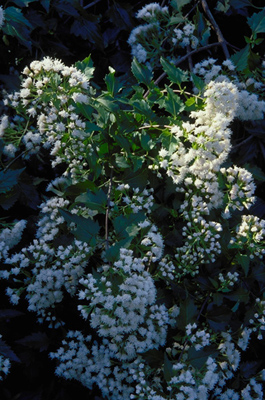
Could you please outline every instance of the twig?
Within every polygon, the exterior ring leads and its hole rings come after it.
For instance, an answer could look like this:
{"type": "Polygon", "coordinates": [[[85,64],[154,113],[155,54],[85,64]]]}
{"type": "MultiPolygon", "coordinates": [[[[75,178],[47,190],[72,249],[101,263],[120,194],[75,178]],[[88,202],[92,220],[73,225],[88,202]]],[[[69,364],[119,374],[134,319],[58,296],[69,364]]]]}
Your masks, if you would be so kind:
{"type": "Polygon", "coordinates": [[[193,63],[192,58],[190,54],[191,53],[191,49],[189,45],[187,47],[187,54],[189,54],[188,58],[189,68],[192,73],[193,70],[193,63]]]}
{"type": "Polygon", "coordinates": [[[25,150],[12,160],[3,170],[3,172],[7,171],[12,164],[25,154],[30,150],[27,150],[29,149],[25,150]]]}
{"type": "Polygon", "coordinates": [[[145,125],[138,128],[140,131],[140,129],[153,128],[160,128],[162,129],[167,128],[171,128],[171,126],[167,125],[145,125]]]}
{"type": "Polygon", "coordinates": [[[102,0],[95,0],[95,1],[89,4],[84,7],[83,8],[83,9],[87,9],[93,6],[102,0]]]}
{"type": "MultiPolygon", "coordinates": [[[[203,51],[215,46],[221,45],[221,43],[219,42],[214,42],[216,43],[209,44],[200,48],[193,50],[189,53],[182,57],[173,64],[176,66],[176,67],[186,60],[188,57],[201,51],[203,51]]],[[[161,80],[167,76],[166,72],[164,72],[156,79],[155,84],[158,85],[158,84],[161,80]]],[[[143,96],[143,98],[146,98],[150,92],[149,89],[143,96]]]]}
{"type": "Polygon", "coordinates": [[[241,146],[242,145],[246,144],[248,142],[252,139],[253,139],[253,136],[252,135],[250,136],[246,139],[236,145],[232,146],[232,151],[237,148],[241,146]]]}
{"type": "Polygon", "coordinates": [[[107,200],[107,206],[105,218],[105,236],[106,246],[106,250],[108,250],[109,246],[109,233],[108,229],[109,215],[110,203],[110,199],[112,187],[113,169],[113,167],[111,167],[111,171],[109,183],[108,189],[107,200]]]}
{"type": "Polygon", "coordinates": [[[225,40],[221,31],[210,10],[206,0],[201,0],[201,2],[203,9],[204,10],[216,33],[219,41],[222,47],[226,59],[230,59],[230,55],[227,47],[226,40],[225,40]]]}

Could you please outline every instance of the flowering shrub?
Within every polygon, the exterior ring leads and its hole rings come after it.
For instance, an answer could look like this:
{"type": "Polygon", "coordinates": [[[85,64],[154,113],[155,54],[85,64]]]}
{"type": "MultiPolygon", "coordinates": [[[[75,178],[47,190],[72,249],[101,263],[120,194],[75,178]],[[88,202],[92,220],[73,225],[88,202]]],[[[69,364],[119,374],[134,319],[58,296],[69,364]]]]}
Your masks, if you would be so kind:
{"type": "MultiPolygon", "coordinates": [[[[160,59],[166,83],[159,88],[153,78],[153,69],[134,59],[131,66],[132,76],[129,84],[120,79],[111,67],[105,78],[105,89],[100,89],[93,80],[94,68],[90,57],[69,67],[58,59],[46,57],[41,61],[33,61],[24,69],[20,90],[5,96],[0,125],[1,152],[0,191],[1,208],[11,214],[0,222],[0,255],[2,263],[0,276],[10,303],[17,307],[24,302],[46,334],[36,333],[16,341],[21,344],[35,346],[48,351],[56,376],[78,381],[90,391],[96,386],[104,397],[111,400],[138,399],[152,400],[175,399],[262,399],[264,395],[265,365],[259,354],[264,339],[265,319],[264,279],[265,225],[264,215],[255,215],[257,185],[265,177],[259,168],[234,162],[233,154],[235,129],[249,121],[259,123],[265,116],[265,103],[261,89],[265,82],[265,64],[260,61],[259,72],[252,82],[235,58],[219,61],[208,57],[196,64],[190,72],[178,68],[165,57],[160,59]],[[34,212],[34,218],[26,213],[21,220],[12,217],[14,208],[21,197],[34,212]],[[29,201],[29,196],[35,196],[36,206],[29,201]]],[[[137,16],[152,22],[156,18],[168,18],[169,9],[154,3],[146,6],[137,16]]],[[[176,44],[195,47],[194,27],[186,23],[180,33],[175,27],[176,44]]],[[[0,376],[8,374],[10,363],[21,361],[5,343],[0,358],[0,376]]]]}

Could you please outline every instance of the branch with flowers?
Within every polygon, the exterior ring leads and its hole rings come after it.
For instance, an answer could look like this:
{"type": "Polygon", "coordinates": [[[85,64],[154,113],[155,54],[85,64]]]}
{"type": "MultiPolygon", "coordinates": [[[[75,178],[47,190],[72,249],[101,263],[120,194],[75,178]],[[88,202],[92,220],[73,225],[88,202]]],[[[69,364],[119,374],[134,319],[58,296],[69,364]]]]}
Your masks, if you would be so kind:
{"type": "MultiPolygon", "coordinates": [[[[0,276],[11,304],[16,308],[23,301],[50,339],[46,349],[58,377],[78,381],[89,390],[98,387],[103,397],[112,400],[137,399],[154,400],[217,399],[224,400],[245,398],[262,400],[264,392],[265,366],[258,353],[264,339],[265,321],[264,276],[265,220],[255,214],[257,185],[264,176],[261,171],[234,162],[231,154],[235,126],[250,121],[258,123],[265,117],[265,103],[260,89],[265,81],[265,66],[261,59],[256,79],[249,84],[248,69],[242,70],[238,57],[222,60],[207,58],[195,64],[192,72],[179,68],[178,60],[159,57],[164,83],[156,78],[154,70],[135,58],[132,63],[130,82],[125,84],[110,67],[105,79],[103,90],[93,82],[94,67],[90,57],[69,67],[57,59],[47,57],[40,61],[33,61],[24,69],[20,91],[6,95],[4,100],[5,112],[1,117],[0,129],[1,145],[0,197],[2,209],[11,211],[19,197],[21,188],[33,173],[32,166],[49,170],[44,185],[41,179],[35,179],[40,201],[35,209],[34,229],[27,231],[30,218],[18,220],[12,217],[0,222],[0,255],[2,263],[0,276]]],[[[139,17],[168,18],[168,8],[154,3],[139,12],[139,17]]],[[[5,356],[0,358],[0,371],[6,376],[11,362],[19,361],[4,342],[5,356]]],[[[176,39],[192,46],[194,30],[184,25],[182,33],[175,31],[176,39]]],[[[209,50],[208,44],[200,52],[209,50]]],[[[253,19],[247,22],[254,27],[253,19]]]]}

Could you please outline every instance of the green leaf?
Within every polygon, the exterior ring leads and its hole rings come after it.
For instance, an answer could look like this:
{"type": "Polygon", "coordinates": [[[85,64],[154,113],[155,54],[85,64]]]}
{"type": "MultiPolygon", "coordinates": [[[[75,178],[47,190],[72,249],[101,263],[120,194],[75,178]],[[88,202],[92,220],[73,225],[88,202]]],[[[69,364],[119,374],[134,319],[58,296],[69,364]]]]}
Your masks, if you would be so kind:
{"type": "Polygon", "coordinates": [[[120,109],[119,108],[118,104],[114,101],[112,97],[108,96],[104,96],[102,97],[98,97],[97,100],[100,104],[102,104],[104,108],[108,111],[112,112],[116,112],[120,109]]]}
{"type": "Polygon", "coordinates": [[[33,28],[31,24],[24,16],[21,10],[15,7],[11,6],[12,7],[7,7],[5,10],[5,17],[6,21],[12,24],[15,22],[19,23],[19,24],[27,26],[27,27],[32,29],[33,28]]]}
{"type": "Polygon", "coordinates": [[[41,4],[48,14],[50,5],[50,0],[41,0],[41,4]]]}
{"type": "Polygon", "coordinates": [[[133,238],[129,236],[124,239],[123,239],[109,247],[106,251],[105,256],[108,261],[113,263],[114,262],[118,260],[120,255],[120,249],[123,248],[128,248],[133,238]]]}
{"type": "Polygon", "coordinates": [[[247,22],[251,29],[253,34],[264,33],[265,31],[265,8],[258,13],[254,13],[251,17],[247,18],[247,22]]]}
{"type": "Polygon", "coordinates": [[[147,100],[141,99],[143,100],[136,100],[132,102],[132,106],[133,106],[136,112],[144,116],[150,120],[152,120],[151,121],[156,119],[156,115],[155,114],[152,110],[147,100]]]}
{"type": "Polygon", "coordinates": [[[94,76],[93,75],[95,69],[93,66],[93,62],[90,55],[84,59],[84,60],[76,62],[75,65],[76,68],[80,70],[85,74],[88,79],[90,79],[94,76]]]}
{"type": "Polygon", "coordinates": [[[108,10],[106,14],[108,15],[112,23],[120,29],[130,31],[132,30],[134,26],[134,22],[131,16],[131,6],[130,9],[126,3],[121,5],[121,4],[114,2],[114,6],[113,4],[108,10]]]}
{"type": "Polygon", "coordinates": [[[148,172],[146,168],[142,169],[141,169],[135,172],[131,171],[126,172],[123,177],[123,182],[129,184],[130,187],[134,188],[138,188],[142,191],[145,187],[146,188],[148,177],[148,172]]]}
{"type": "Polygon", "coordinates": [[[238,302],[237,301],[247,304],[249,300],[249,291],[241,287],[235,291],[235,292],[227,294],[225,292],[223,295],[224,297],[229,299],[230,300],[234,301],[238,302]]]}
{"type": "Polygon", "coordinates": [[[155,144],[152,140],[151,136],[147,133],[146,132],[142,132],[140,136],[140,140],[142,148],[147,151],[151,150],[155,145],[155,144]]]}
{"type": "Polygon", "coordinates": [[[169,25],[176,25],[185,21],[185,19],[181,13],[179,13],[175,15],[170,17],[169,21],[169,25]]]}
{"type": "Polygon", "coordinates": [[[167,86],[166,85],[168,95],[167,96],[164,100],[164,104],[163,105],[167,112],[168,111],[175,119],[179,114],[179,113],[185,109],[185,105],[177,94],[173,93],[175,92],[167,86]]]}
{"type": "Polygon", "coordinates": [[[128,160],[124,155],[120,154],[116,154],[115,157],[115,161],[118,167],[123,169],[130,168],[131,166],[129,162],[128,161],[128,160]]]}
{"type": "Polygon", "coordinates": [[[14,170],[0,171],[0,193],[5,193],[12,189],[18,182],[18,179],[20,175],[24,170],[26,168],[24,168],[20,169],[14,170]]]}
{"type": "Polygon", "coordinates": [[[80,17],[79,14],[78,14],[71,27],[70,33],[73,34],[78,37],[79,36],[83,39],[91,42],[96,44],[99,48],[104,48],[103,43],[102,36],[100,31],[99,26],[96,22],[80,17]]]}
{"type": "Polygon", "coordinates": [[[172,7],[178,11],[181,11],[183,7],[191,2],[191,0],[171,0],[171,2],[170,2],[172,7]]]}
{"type": "Polygon", "coordinates": [[[37,349],[41,352],[47,350],[49,346],[50,342],[48,336],[43,332],[36,332],[38,333],[33,333],[23,338],[16,341],[17,343],[21,344],[30,348],[37,349]]]}
{"type": "Polygon", "coordinates": [[[24,7],[28,7],[28,6],[30,3],[38,1],[39,0],[12,0],[12,4],[13,3],[19,7],[23,8],[24,7]]]}
{"type": "Polygon", "coordinates": [[[107,196],[104,191],[101,189],[94,193],[90,191],[87,191],[87,193],[81,195],[76,198],[76,202],[80,202],[85,204],[89,209],[96,210],[102,213],[106,213],[107,196]]]}
{"type": "Polygon", "coordinates": [[[168,358],[166,352],[164,352],[164,368],[163,373],[164,371],[164,377],[167,382],[170,381],[173,376],[173,366],[171,362],[168,358]]]}
{"type": "Polygon", "coordinates": [[[247,276],[249,271],[250,261],[250,260],[249,256],[245,255],[237,254],[235,261],[239,263],[239,264],[242,268],[245,274],[245,276],[247,276]]]}
{"type": "Polygon", "coordinates": [[[115,96],[120,90],[123,86],[123,85],[115,76],[115,71],[112,71],[112,70],[109,66],[110,72],[109,74],[105,76],[104,80],[105,80],[108,92],[110,93],[112,97],[116,97],[115,96]]]}
{"type": "Polygon", "coordinates": [[[139,83],[144,83],[148,88],[150,84],[153,77],[153,72],[149,70],[146,66],[141,64],[134,58],[132,63],[131,68],[133,74],[139,83]]]}
{"type": "Polygon", "coordinates": [[[18,362],[22,362],[20,360],[13,351],[10,346],[5,343],[1,338],[0,341],[0,355],[4,355],[3,356],[8,358],[12,361],[18,362]]]}
{"type": "Polygon", "coordinates": [[[232,7],[236,10],[241,9],[248,6],[252,6],[254,5],[250,2],[252,1],[246,0],[229,0],[231,7],[232,7]]]}
{"type": "Polygon", "coordinates": [[[195,369],[200,370],[203,368],[207,361],[210,356],[214,359],[218,356],[219,352],[212,349],[205,349],[199,350],[197,351],[194,347],[190,347],[188,350],[188,363],[192,365],[195,369]]]}
{"type": "Polygon", "coordinates": [[[128,237],[132,237],[136,236],[139,230],[138,224],[146,219],[146,217],[144,213],[140,212],[135,214],[134,213],[124,216],[125,215],[120,215],[117,217],[112,221],[115,232],[118,240],[121,240],[128,237]]]}
{"type": "Polygon", "coordinates": [[[70,212],[62,209],[58,209],[63,217],[67,223],[68,224],[74,223],[76,225],[76,229],[72,232],[76,239],[82,241],[86,242],[92,246],[96,245],[96,238],[99,231],[100,227],[97,221],[94,221],[90,219],[85,218],[81,216],[71,214],[70,212]]]}
{"type": "Polygon", "coordinates": [[[164,70],[168,76],[171,82],[178,84],[180,86],[182,82],[188,81],[188,73],[177,67],[173,64],[170,63],[165,59],[161,57],[160,60],[162,66],[164,70]]]}
{"type": "Polygon", "coordinates": [[[196,75],[192,73],[191,72],[191,76],[194,86],[200,91],[198,92],[202,92],[205,86],[205,81],[196,75]]]}
{"type": "Polygon", "coordinates": [[[182,330],[185,331],[186,327],[189,323],[193,323],[196,319],[198,312],[197,308],[194,303],[193,299],[192,299],[188,297],[187,299],[183,301],[180,305],[180,313],[177,319],[177,327],[182,330]]]}
{"type": "Polygon", "coordinates": [[[250,46],[248,43],[244,48],[233,55],[231,56],[231,60],[234,64],[236,67],[237,71],[241,72],[245,70],[248,66],[248,58],[250,54],[250,46]]]}

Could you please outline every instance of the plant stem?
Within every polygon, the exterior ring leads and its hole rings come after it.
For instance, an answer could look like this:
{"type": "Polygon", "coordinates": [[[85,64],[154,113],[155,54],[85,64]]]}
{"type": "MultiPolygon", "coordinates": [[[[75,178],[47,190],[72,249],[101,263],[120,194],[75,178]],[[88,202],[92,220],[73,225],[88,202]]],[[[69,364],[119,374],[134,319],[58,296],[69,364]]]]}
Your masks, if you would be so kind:
{"type": "Polygon", "coordinates": [[[111,167],[111,171],[109,183],[108,189],[107,200],[107,206],[105,218],[105,234],[106,250],[108,250],[109,246],[109,235],[108,226],[109,218],[110,200],[111,192],[112,188],[113,172],[113,167],[111,167]]]}
{"type": "Polygon", "coordinates": [[[83,8],[83,9],[87,9],[93,6],[102,0],[95,0],[95,1],[89,4],[84,7],[83,8]]]}
{"type": "Polygon", "coordinates": [[[230,55],[227,46],[226,41],[220,29],[211,12],[209,8],[208,4],[206,0],[201,0],[201,2],[203,9],[212,25],[217,35],[219,41],[222,47],[226,59],[230,59],[230,55]]]}

